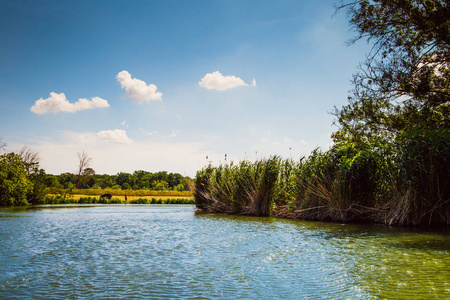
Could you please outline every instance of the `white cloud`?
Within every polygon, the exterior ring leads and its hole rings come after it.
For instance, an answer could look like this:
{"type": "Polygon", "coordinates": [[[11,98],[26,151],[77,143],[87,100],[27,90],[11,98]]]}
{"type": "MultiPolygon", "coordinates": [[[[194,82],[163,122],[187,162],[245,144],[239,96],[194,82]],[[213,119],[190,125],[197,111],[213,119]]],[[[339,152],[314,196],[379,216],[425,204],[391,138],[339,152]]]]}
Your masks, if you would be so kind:
{"type": "Polygon", "coordinates": [[[130,73],[124,70],[117,74],[116,79],[121,83],[121,88],[126,90],[126,97],[131,98],[133,102],[141,103],[151,101],[162,101],[162,93],[157,91],[157,86],[153,84],[148,85],[143,81],[139,79],[132,78],[130,73]]]}
{"type": "Polygon", "coordinates": [[[63,131],[61,132],[63,140],[79,145],[90,145],[98,143],[104,145],[106,141],[106,143],[124,144],[132,144],[133,142],[127,135],[126,130],[117,129],[113,130],[104,130],[97,132],[85,132],[63,131]]]}
{"type": "Polygon", "coordinates": [[[256,81],[254,78],[251,85],[246,83],[240,78],[231,75],[229,76],[223,76],[218,70],[212,73],[208,73],[203,77],[199,83],[200,86],[207,89],[211,89],[220,91],[224,91],[229,89],[236,88],[242,86],[249,86],[256,87],[256,81]]]}
{"type": "Polygon", "coordinates": [[[125,130],[117,129],[113,130],[105,130],[97,132],[96,135],[99,140],[104,141],[115,143],[131,144],[133,141],[130,139],[128,137],[125,130]]]}
{"type": "Polygon", "coordinates": [[[91,101],[87,99],[83,98],[74,103],[70,103],[66,98],[65,94],[63,93],[58,94],[52,91],[49,98],[45,99],[41,98],[35,102],[35,103],[30,109],[33,113],[38,114],[54,113],[63,112],[73,112],[90,109],[97,108],[105,108],[110,106],[107,101],[101,98],[97,97],[93,97],[91,101]]]}

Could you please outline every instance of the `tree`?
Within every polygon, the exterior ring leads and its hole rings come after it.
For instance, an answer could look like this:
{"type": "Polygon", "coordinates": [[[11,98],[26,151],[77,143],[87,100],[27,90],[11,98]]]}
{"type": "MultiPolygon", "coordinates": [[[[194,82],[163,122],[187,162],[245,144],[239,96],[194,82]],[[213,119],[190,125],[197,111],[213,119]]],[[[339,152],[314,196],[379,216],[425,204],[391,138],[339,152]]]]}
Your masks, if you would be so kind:
{"type": "Polygon", "coordinates": [[[77,153],[78,155],[79,162],[78,169],[76,186],[77,188],[81,188],[85,179],[86,179],[88,175],[84,174],[85,170],[89,168],[92,161],[92,158],[89,157],[87,152],[83,150],[81,153],[77,153]]]}
{"type": "Polygon", "coordinates": [[[20,157],[21,155],[22,160],[24,163],[28,174],[30,174],[37,169],[38,169],[39,163],[39,157],[38,153],[34,151],[30,148],[28,146],[24,146],[19,152],[20,157]]]}
{"type": "Polygon", "coordinates": [[[339,110],[335,108],[334,113],[341,129],[333,135],[335,142],[344,139],[390,139],[403,130],[420,127],[433,128],[450,128],[450,17],[450,0],[361,0],[349,2],[343,2],[338,10],[345,9],[350,17],[350,23],[358,34],[349,44],[365,38],[372,46],[372,50],[353,78],[353,88],[350,99],[350,104],[339,110]]]}
{"type": "Polygon", "coordinates": [[[33,189],[33,184],[28,178],[26,168],[24,163],[19,155],[14,153],[8,153],[0,156],[0,205],[27,205],[27,193],[33,189]]]}
{"type": "Polygon", "coordinates": [[[156,191],[160,191],[167,190],[169,189],[169,185],[166,181],[162,180],[158,180],[154,182],[153,181],[152,189],[156,191]]]}
{"type": "Polygon", "coordinates": [[[27,197],[28,202],[33,204],[38,202],[45,194],[47,186],[46,183],[46,174],[44,170],[39,168],[39,156],[38,152],[34,151],[27,146],[25,146],[18,152],[25,166],[27,172],[28,178],[33,184],[33,188],[28,192],[27,197]]]}
{"type": "Polygon", "coordinates": [[[0,151],[4,149],[5,147],[6,149],[6,143],[4,143],[2,137],[0,137],[0,151]]]}
{"type": "MultiPolygon", "coordinates": [[[[128,184],[130,188],[135,185],[136,181],[136,177],[129,173],[121,172],[117,174],[116,183],[124,188],[124,184],[126,183],[128,184]]],[[[128,189],[128,186],[127,187],[128,189]]]]}

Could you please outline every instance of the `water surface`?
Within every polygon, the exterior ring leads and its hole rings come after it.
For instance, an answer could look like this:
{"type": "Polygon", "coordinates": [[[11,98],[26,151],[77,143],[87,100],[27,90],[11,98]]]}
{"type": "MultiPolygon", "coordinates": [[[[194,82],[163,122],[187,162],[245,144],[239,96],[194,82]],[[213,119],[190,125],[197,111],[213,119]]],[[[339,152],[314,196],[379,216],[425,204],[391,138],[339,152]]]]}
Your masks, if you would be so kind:
{"type": "Polygon", "coordinates": [[[420,231],[376,226],[348,225],[307,222],[269,218],[259,218],[196,213],[192,205],[97,205],[85,206],[66,205],[0,209],[0,298],[15,299],[91,299],[95,298],[110,299],[291,299],[400,299],[439,299],[450,298],[450,236],[445,232],[420,231]]]}

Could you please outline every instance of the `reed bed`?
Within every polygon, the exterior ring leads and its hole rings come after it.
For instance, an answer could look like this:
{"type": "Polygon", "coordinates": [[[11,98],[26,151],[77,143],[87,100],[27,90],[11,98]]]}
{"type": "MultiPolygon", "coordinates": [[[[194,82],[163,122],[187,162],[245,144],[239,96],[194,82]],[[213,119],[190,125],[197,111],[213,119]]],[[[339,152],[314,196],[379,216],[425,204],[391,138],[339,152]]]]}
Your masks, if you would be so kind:
{"type": "Polygon", "coordinates": [[[198,210],[230,214],[283,217],[296,219],[341,222],[367,222],[401,226],[450,226],[450,135],[440,132],[412,134],[392,144],[355,144],[351,143],[336,145],[326,153],[317,148],[309,157],[304,157],[298,161],[287,160],[276,157],[258,160],[254,162],[244,161],[214,167],[210,165],[197,172],[195,180],[194,199],[198,210]]]}

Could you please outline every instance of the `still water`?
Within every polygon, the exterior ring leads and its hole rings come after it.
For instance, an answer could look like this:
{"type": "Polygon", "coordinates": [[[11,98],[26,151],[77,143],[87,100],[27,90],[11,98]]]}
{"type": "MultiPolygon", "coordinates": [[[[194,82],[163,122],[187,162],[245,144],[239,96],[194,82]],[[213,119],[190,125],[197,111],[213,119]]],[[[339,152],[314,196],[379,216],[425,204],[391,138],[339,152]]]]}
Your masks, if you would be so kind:
{"type": "Polygon", "coordinates": [[[0,299],[234,299],[450,299],[450,236],[444,232],[432,232],[371,226],[331,224],[264,218],[242,217],[195,213],[194,207],[189,205],[109,205],[75,206],[66,205],[23,208],[0,208],[0,299]]]}

